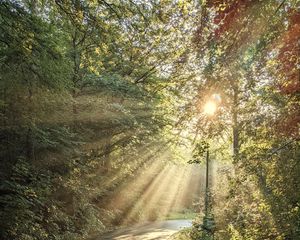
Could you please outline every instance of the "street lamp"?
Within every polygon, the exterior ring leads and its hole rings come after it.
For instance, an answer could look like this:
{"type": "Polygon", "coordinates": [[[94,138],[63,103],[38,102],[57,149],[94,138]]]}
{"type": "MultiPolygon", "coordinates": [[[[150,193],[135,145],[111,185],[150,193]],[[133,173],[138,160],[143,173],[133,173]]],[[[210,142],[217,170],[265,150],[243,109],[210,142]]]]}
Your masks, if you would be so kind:
{"type": "MultiPolygon", "coordinates": [[[[210,162],[209,153],[209,147],[208,145],[206,152],[206,177],[205,198],[205,210],[204,214],[203,223],[201,226],[202,229],[204,234],[204,239],[214,239],[215,222],[214,219],[212,211],[212,198],[210,189],[209,178],[209,171],[210,167],[209,166],[210,162]]],[[[216,101],[209,100],[204,106],[203,113],[209,116],[210,116],[214,115],[217,109],[217,105],[216,101]]],[[[213,98],[219,101],[220,100],[219,95],[214,94],[213,98]],[[218,95],[218,98],[214,97],[218,95]]]]}
{"type": "Polygon", "coordinates": [[[215,222],[214,219],[212,211],[212,198],[210,189],[209,178],[209,169],[210,169],[209,165],[210,161],[209,154],[209,148],[208,146],[206,153],[206,179],[205,198],[205,210],[203,219],[203,223],[201,226],[201,227],[203,231],[205,239],[209,240],[214,239],[215,222]]]}

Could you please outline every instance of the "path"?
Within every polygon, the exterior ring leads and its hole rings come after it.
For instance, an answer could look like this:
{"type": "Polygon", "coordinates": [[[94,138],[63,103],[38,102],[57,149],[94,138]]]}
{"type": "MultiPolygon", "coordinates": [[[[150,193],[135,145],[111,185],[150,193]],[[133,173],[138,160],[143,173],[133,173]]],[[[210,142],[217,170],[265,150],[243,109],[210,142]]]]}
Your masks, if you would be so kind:
{"type": "Polygon", "coordinates": [[[190,227],[192,223],[191,220],[167,220],[169,221],[164,221],[145,224],[136,226],[129,228],[119,230],[94,239],[97,240],[161,240],[166,239],[181,229],[186,227],[190,227]]]}

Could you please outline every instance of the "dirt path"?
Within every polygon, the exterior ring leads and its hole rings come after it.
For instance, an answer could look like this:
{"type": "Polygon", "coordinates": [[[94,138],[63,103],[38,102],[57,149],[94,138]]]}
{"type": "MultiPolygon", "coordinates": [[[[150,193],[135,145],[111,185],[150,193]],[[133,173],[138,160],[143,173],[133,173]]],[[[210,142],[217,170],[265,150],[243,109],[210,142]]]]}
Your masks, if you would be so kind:
{"type": "Polygon", "coordinates": [[[169,221],[164,221],[145,224],[136,226],[129,228],[119,230],[94,239],[97,240],[161,240],[166,239],[181,229],[187,227],[191,227],[191,220],[167,220],[169,221]]]}

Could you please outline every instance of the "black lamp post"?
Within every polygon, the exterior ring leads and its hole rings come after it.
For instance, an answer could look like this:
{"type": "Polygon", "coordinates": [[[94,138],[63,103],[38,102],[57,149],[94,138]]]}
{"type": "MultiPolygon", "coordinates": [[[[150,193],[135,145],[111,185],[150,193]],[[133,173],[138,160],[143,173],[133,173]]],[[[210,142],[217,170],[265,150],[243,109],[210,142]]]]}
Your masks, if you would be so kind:
{"type": "MultiPolygon", "coordinates": [[[[203,223],[201,226],[203,235],[201,240],[205,239],[210,240],[210,239],[214,239],[215,223],[212,210],[212,198],[210,186],[210,172],[209,174],[210,169],[210,165],[209,146],[206,151],[206,178],[205,199],[205,210],[203,219],[203,223]]],[[[210,116],[214,115],[217,109],[217,105],[215,101],[209,101],[205,104],[204,109],[204,113],[210,116]]]]}
{"type": "Polygon", "coordinates": [[[214,219],[212,211],[212,198],[210,188],[209,178],[210,180],[209,174],[210,164],[209,166],[210,161],[209,156],[209,147],[206,152],[206,179],[205,198],[205,214],[203,218],[203,223],[201,226],[203,233],[204,236],[201,236],[205,239],[214,239],[215,222],[214,219]]]}

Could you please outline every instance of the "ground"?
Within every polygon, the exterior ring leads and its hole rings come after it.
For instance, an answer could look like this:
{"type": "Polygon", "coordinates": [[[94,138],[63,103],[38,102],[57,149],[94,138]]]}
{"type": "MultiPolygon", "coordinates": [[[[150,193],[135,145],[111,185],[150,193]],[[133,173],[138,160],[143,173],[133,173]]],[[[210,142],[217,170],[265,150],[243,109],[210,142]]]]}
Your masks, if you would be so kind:
{"type": "Polygon", "coordinates": [[[184,219],[186,220],[172,220],[162,221],[133,226],[133,227],[118,230],[104,235],[93,239],[95,240],[151,240],[158,240],[169,239],[171,235],[186,227],[190,227],[193,221],[184,219]]]}

